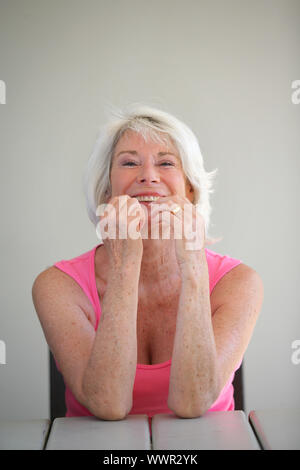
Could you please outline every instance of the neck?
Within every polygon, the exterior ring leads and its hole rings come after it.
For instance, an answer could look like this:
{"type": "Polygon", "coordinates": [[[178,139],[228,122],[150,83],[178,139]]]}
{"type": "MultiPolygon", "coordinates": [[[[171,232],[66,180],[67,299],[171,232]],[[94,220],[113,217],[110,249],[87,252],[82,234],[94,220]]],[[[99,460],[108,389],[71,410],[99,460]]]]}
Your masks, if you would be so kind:
{"type": "MultiPolygon", "coordinates": [[[[175,251],[174,241],[166,240],[159,240],[143,239],[143,254],[141,262],[140,277],[140,284],[144,286],[149,286],[153,285],[160,286],[164,285],[164,281],[168,280],[170,282],[181,279],[181,277],[175,251]]],[[[107,272],[107,268],[109,263],[108,257],[103,242],[96,252],[95,267],[97,277],[101,279],[105,279],[105,275],[103,278],[103,273],[107,272]]]]}
{"type": "Polygon", "coordinates": [[[140,281],[147,283],[152,282],[161,283],[166,279],[177,275],[180,276],[175,250],[174,240],[161,240],[143,239],[143,254],[140,273],[140,281]]]}

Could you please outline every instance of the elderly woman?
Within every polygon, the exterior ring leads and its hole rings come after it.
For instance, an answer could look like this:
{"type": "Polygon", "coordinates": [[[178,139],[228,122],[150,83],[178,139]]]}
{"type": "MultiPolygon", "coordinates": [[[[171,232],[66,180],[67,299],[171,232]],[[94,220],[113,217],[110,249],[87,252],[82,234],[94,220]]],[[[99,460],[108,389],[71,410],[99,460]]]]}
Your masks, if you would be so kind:
{"type": "Polygon", "coordinates": [[[37,275],[33,287],[33,301],[47,341],[65,381],[67,416],[93,415],[104,420],[119,420],[130,414],[147,414],[149,418],[158,413],[173,413],[182,418],[199,417],[208,410],[233,410],[234,406],[232,381],[248,345],[263,301],[263,287],[261,279],[255,270],[238,260],[204,248],[213,241],[207,237],[210,211],[209,195],[214,174],[205,171],[197,139],[188,127],[169,113],[143,106],[133,105],[118,114],[103,128],[87,167],[85,179],[85,189],[89,216],[102,237],[102,242],[89,251],[73,259],[61,261],[37,275]],[[174,229],[182,226],[181,237],[174,229]]]}

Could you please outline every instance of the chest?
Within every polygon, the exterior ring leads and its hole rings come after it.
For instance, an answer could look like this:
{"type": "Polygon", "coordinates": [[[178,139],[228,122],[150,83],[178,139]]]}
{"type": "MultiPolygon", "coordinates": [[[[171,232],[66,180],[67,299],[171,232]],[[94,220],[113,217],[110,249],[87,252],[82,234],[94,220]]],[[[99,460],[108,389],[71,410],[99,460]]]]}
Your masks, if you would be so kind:
{"type": "MultiPolygon", "coordinates": [[[[137,313],[137,364],[156,364],[171,360],[176,329],[176,323],[180,292],[180,283],[178,282],[171,286],[167,286],[163,289],[159,289],[146,293],[141,289],[139,293],[137,313]]],[[[102,306],[106,288],[106,283],[99,279],[96,281],[100,304],[102,306]]]]}

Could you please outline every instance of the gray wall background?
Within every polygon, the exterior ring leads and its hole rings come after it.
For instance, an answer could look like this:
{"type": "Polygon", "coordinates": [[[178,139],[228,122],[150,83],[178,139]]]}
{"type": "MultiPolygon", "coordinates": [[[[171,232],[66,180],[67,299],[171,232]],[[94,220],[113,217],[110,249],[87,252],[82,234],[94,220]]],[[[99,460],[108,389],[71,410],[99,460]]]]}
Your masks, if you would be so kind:
{"type": "Polygon", "coordinates": [[[300,337],[299,302],[299,191],[300,105],[291,103],[292,82],[300,78],[300,0],[184,0],[38,0],[0,0],[0,79],[6,83],[6,104],[0,105],[1,199],[1,224],[0,265],[1,297],[0,338],[6,345],[6,365],[0,365],[0,419],[49,417],[49,387],[47,346],[32,303],[31,286],[37,274],[60,259],[78,256],[98,243],[94,228],[87,217],[81,183],[83,172],[101,124],[105,122],[109,105],[122,106],[133,101],[142,101],[169,111],[188,124],[198,136],[207,170],[219,169],[212,201],[212,234],[225,237],[211,249],[241,259],[259,272],[265,284],[265,297],[262,311],[245,358],[245,388],[247,409],[300,408],[300,366],[292,363],[292,342],[300,337]]]}

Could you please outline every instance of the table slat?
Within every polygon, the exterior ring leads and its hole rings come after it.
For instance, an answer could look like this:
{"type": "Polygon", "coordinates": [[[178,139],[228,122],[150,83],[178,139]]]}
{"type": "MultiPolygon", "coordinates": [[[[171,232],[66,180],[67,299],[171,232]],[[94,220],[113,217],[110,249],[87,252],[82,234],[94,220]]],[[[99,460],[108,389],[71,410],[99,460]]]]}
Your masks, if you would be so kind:
{"type": "Polygon", "coordinates": [[[147,450],[151,449],[148,419],[146,415],[129,415],[126,419],[118,421],[106,421],[98,419],[94,417],[81,417],[59,418],[55,419],[53,423],[47,444],[46,450],[110,450],[123,449],[147,450]]]}
{"type": "Polygon", "coordinates": [[[215,412],[208,412],[199,418],[187,419],[178,418],[174,415],[157,415],[153,417],[152,424],[152,428],[153,450],[248,450],[260,450],[260,447],[243,411],[217,411],[215,412]]]}

